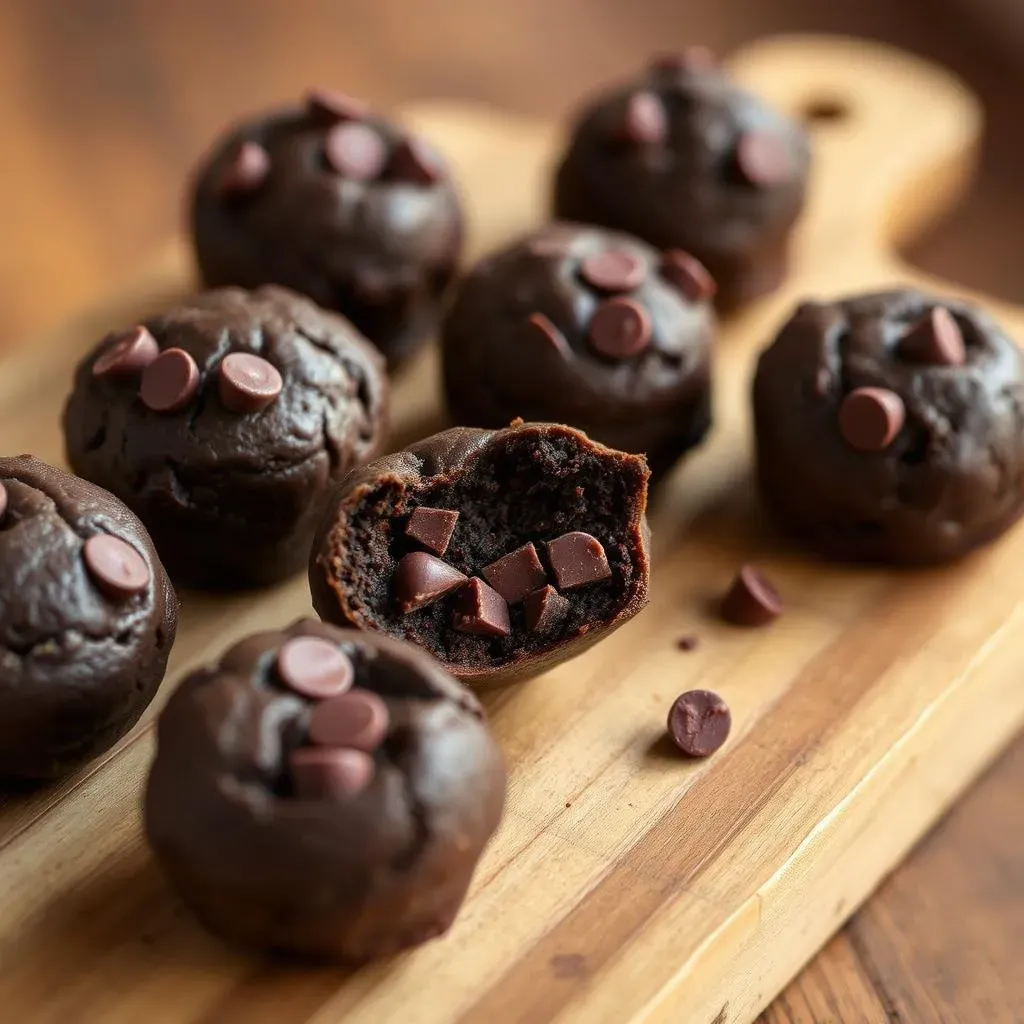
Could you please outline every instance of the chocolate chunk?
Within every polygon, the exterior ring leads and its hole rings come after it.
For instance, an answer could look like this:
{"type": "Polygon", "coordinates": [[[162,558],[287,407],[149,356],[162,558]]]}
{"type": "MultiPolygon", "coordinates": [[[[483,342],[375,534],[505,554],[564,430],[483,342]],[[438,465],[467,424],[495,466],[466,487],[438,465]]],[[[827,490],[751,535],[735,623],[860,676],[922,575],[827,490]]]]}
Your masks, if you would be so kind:
{"type": "Polygon", "coordinates": [[[439,556],[443,556],[447,549],[460,513],[456,511],[421,506],[414,509],[406,522],[405,531],[406,535],[412,538],[439,556]]]}
{"type": "Polygon", "coordinates": [[[193,357],[181,348],[169,348],[163,352],[144,369],[140,384],[140,397],[147,407],[158,412],[169,412],[179,410],[188,404],[198,389],[200,376],[198,367],[193,357]]]}
{"type": "Polygon", "coordinates": [[[646,267],[641,259],[628,250],[620,248],[611,248],[586,256],[580,265],[580,276],[594,289],[611,293],[632,291],[642,284],[646,275],[646,267]]]}
{"type": "Polygon", "coordinates": [[[488,584],[492,587],[510,604],[522,601],[528,593],[546,584],[546,574],[533,543],[528,543],[503,556],[483,569],[481,574],[488,584]]]}
{"type": "Polygon", "coordinates": [[[699,638],[693,634],[687,634],[680,637],[677,641],[676,645],[681,651],[690,652],[696,649],[699,645],[699,638]]]}
{"type": "Polygon", "coordinates": [[[716,283],[701,262],[691,255],[681,250],[676,249],[664,252],[660,269],[662,276],[679,290],[686,298],[695,303],[712,300],[716,293],[716,283]]]}
{"type": "Polygon", "coordinates": [[[159,356],[159,345],[146,327],[140,325],[114,337],[109,347],[103,350],[92,366],[92,374],[97,377],[110,376],[132,376],[140,373],[159,356]]]}
{"type": "Polygon", "coordinates": [[[739,171],[751,185],[761,188],[778,187],[789,183],[794,173],[791,155],[785,141],[775,133],[762,131],[747,131],[741,135],[736,152],[736,160],[739,171]]]}
{"type": "Polygon", "coordinates": [[[365,103],[338,91],[321,88],[313,88],[307,92],[305,99],[307,110],[312,114],[321,116],[333,122],[358,121],[366,117],[369,111],[365,103]]]}
{"type": "Polygon", "coordinates": [[[365,181],[376,179],[386,163],[387,155],[384,141],[375,129],[367,125],[355,122],[347,122],[339,125],[329,131],[324,142],[324,150],[328,163],[340,174],[350,180],[365,181]]]}
{"type": "Polygon", "coordinates": [[[218,391],[222,404],[231,411],[241,414],[256,412],[270,405],[279,395],[283,386],[281,374],[270,362],[258,355],[242,352],[233,352],[224,357],[220,363],[218,377],[218,391]]]}
{"type": "Polygon", "coordinates": [[[843,437],[850,446],[858,451],[869,452],[882,451],[890,445],[902,428],[905,418],[904,402],[896,392],[884,388],[872,387],[862,387],[854,390],[845,397],[839,409],[839,426],[843,437]]]}
{"type": "Polygon", "coordinates": [[[666,139],[668,131],[667,115],[661,98],[655,93],[645,90],[634,93],[628,100],[622,127],[622,133],[627,141],[642,145],[651,145],[661,143],[666,139]]]}
{"type": "Polygon", "coordinates": [[[731,716],[728,706],[720,696],[709,690],[694,690],[681,694],[673,704],[668,715],[667,728],[674,742],[683,753],[695,757],[705,757],[717,751],[725,742],[731,729],[731,716]]]}
{"type": "Polygon", "coordinates": [[[780,615],[782,608],[781,598],[777,590],[764,576],[761,572],[751,565],[747,564],[741,567],[723,600],[720,612],[726,621],[739,626],[757,627],[767,625],[780,615]]]}
{"type": "Polygon", "coordinates": [[[597,539],[585,532],[573,531],[545,544],[547,557],[556,578],[557,587],[562,591],[599,582],[610,577],[612,573],[603,547],[597,539]]]}
{"type": "Polygon", "coordinates": [[[399,562],[395,574],[395,596],[399,609],[404,614],[426,607],[455,589],[465,584],[467,576],[435,556],[422,552],[405,554],[399,562]]]}
{"type": "Polygon", "coordinates": [[[953,315],[943,306],[935,306],[904,334],[898,345],[898,354],[904,361],[925,365],[948,366],[962,366],[966,361],[966,351],[962,333],[953,315]]]}
{"type": "Polygon", "coordinates": [[[548,346],[563,359],[571,357],[571,351],[563,335],[545,315],[540,313],[532,313],[527,320],[527,327],[548,346]]]}
{"type": "Polygon", "coordinates": [[[388,708],[381,697],[367,689],[353,689],[336,697],[332,697],[315,705],[311,713],[309,723],[309,739],[318,746],[347,747],[371,753],[377,748],[387,735],[390,719],[388,708]]]}
{"type": "Polygon", "coordinates": [[[256,191],[264,182],[269,175],[271,164],[269,155],[263,146],[253,141],[243,141],[230,157],[218,180],[218,189],[221,195],[229,196],[246,194],[256,191]]]}
{"type": "Polygon", "coordinates": [[[650,345],[652,328],[650,316],[645,308],[633,300],[617,298],[602,303],[594,313],[588,329],[588,340],[595,351],[608,358],[619,360],[636,356],[650,345]]]}
{"type": "Polygon", "coordinates": [[[85,543],[82,550],[85,566],[96,585],[110,598],[121,600],[145,592],[151,580],[150,568],[140,554],[129,544],[119,538],[106,534],[98,534],[89,538],[85,543]]]}
{"type": "Polygon", "coordinates": [[[359,749],[315,748],[300,748],[292,751],[288,758],[293,785],[297,796],[304,799],[344,800],[357,795],[368,787],[375,774],[375,766],[372,758],[359,749]]]}
{"type": "Polygon", "coordinates": [[[396,180],[427,186],[437,183],[441,177],[438,161],[421,140],[415,137],[409,137],[402,140],[396,148],[390,162],[390,174],[396,180]]]}
{"type": "Polygon", "coordinates": [[[348,690],[353,683],[354,671],[351,661],[336,645],[318,637],[303,636],[288,640],[279,650],[276,661],[277,674],[283,683],[292,690],[311,699],[320,700],[339,695],[348,690]]]}
{"type": "Polygon", "coordinates": [[[6,487],[0,482],[0,520],[2,520],[6,511],[8,503],[8,495],[6,487]]]}
{"type": "Polygon", "coordinates": [[[507,605],[503,597],[478,577],[473,577],[458,595],[453,617],[453,628],[461,632],[492,637],[503,637],[511,634],[511,628],[507,605]]]}
{"type": "Polygon", "coordinates": [[[526,596],[524,607],[527,628],[531,633],[550,634],[556,631],[561,625],[569,611],[569,601],[552,586],[548,585],[536,590],[526,596]]]}

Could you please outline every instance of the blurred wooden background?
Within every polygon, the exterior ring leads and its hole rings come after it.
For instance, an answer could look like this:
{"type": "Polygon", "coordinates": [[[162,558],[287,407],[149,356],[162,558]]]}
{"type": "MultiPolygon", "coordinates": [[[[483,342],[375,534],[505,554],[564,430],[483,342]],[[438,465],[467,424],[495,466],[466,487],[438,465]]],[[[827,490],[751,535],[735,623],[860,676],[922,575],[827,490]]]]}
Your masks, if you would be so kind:
{"type": "MultiPolygon", "coordinates": [[[[916,245],[912,257],[927,268],[1024,303],[1024,277],[1018,262],[1024,217],[1024,136],[1019,129],[1024,75],[1013,58],[936,0],[73,0],[4,0],[0,5],[0,226],[0,349],[16,345],[108,292],[179,228],[181,181],[217,129],[233,116],[297,95],[311,82],[337,86],[386,107],[414,98],[444,96],[481,100],[515,110],[557,117],[598,82],[630,72],[650,50],[703,41],[724,52],[760,34],[784,31],[843,31],[888,40],[941,61],[963,75],[986,101],[991,128],[979,185],[958,214],[916,245]]],[[[1024,739],[987,776],[764,1016],[770,1024],[901,1021],[916,1024],[1013,1024],[1024,1020],[1024,856],[1024,739]]]]}

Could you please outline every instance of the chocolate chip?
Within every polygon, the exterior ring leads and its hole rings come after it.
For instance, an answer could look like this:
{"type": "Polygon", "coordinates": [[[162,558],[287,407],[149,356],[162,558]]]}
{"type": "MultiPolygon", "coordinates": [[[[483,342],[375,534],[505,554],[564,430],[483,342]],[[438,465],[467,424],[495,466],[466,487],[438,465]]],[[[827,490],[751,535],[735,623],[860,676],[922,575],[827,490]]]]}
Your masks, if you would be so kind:
{"type": "Polygon", "coordinates": [[[673,704],[668,715],[667,728],[674,742],[683,753],[695,757],[705,757],[717,751],[725,742],[731,729],[731,714],[727,705],[719,695],[709,690],[694,690],[681,694],[673,704]]]}
{"type": "Polygon", "coordinates": [[[726,621],[738,626],[759,627],[768,624],[778,617],[782,610],[782,602],[778,591],[764,576],[761,572],[751,565],[747,564],[741,567],[724,598],[721,607],[721,614],[726,621]]]}
{"type": "Polygon", "coordinates": [[[534,591],[526,596],[524,607],[527,628],[529,632],[544,635],[551,634],[561,626],[569,610],[569,601],[552,586],[548,585],[534,591]]]}
{"type": "Polygon", "coordinates": [[[458,595],[453,616],[453,627],[458,631],[471,634],[495,637],[506,637],[512,632],[506,603],[499,593],[477,577],[473,577],[458,595]]]}
{"type": "Polygon", "coordinates": [[[697,303],[711,300],[716,293],[717,287],[714,280],[701,262],[688,253],[677,249],[666,251],[663,255],[660,270],[663,277],[674,286],[691,302],[697,303]]]}
{"type": "Polygon", "coordinates": [[[669,74],[682,72],[695,73],[712,70],[718,66],[718,60],[713,50],[707,46],[695,45],[686,48],[681,52],[657,54],[652,60],[650,66],[652,72],[669,74]]]}
{"type": "Polygon", "coordinates": [[[548,560],[555,575],[558,588],[564,590],[599,582],[610,577],[611,571],[604,548],[596,538],[584,532],[575,531],[567,533],[556,539],[545,544],[548,560]]]}
{"type": "Polygon", "coordinates": [[[581,262],[580,273],[585,281],[596,290],[615,293],[632,291],[643,283],[646,273],[646,268],[642,260],[630,251],[619,248],[609,248],[588,256],[581,262]]]}
{"type": "Polygon", "coordinates": [[[794,171],[793,162],[788,148],[784,140],[774,133],[766,131],[747,131],[742,134],[737,145],[736,160],[738,170],[751,185],[762,188],[778,186],[788,183],[792,178],[794,171]]]}
{"type": "Polygon", "coordinates": [[[691,652],[699,647],[699,639],[696,635],[690,634],[680,636],[676,643],[677,648],[686,652],[691,652]]]}
{"type": "Polygon", "coordinates": [[[343,800],[353,797],[367,788],[375,774],[374,760],[368,755],[360,750],[310,747],[293,750],[289,756],[289,765],[295,793],[301,798],[343,800]]]}
{"type": "Polygon", "coordinates": [[[343,747],[355,749],[369,753],[375,750],[385,738],[389,727],[390,717],[387,705],[376,693],[363,689],[354,689],[335,697],[330,698],[315,705],[310,716],[308,730],[310,741],[320,746],[343,747]]]}
{"type": "Polygon", "coordinates": [[[898,345],[898,355],[905,361],[922,365],[961,366],[966,362],[966,351],[962,333],[955,319],[947,308],[939,306],[932,309],[903,335],[898,345]]]}
{"type": "Polygon", "coordinates": [[[367,125],[355,122],[345,122],[329,130],[324,143],[325,155],[329,164],[341,175],[350,180],[365,181],[377,178],[386,163],[387,156],[385,144],[378,132],[367,125]]]}
{"type": "Polygon", "coordinates": [[[395,598],[402,613],[406,614],[430,605],[453,590],[465,584],[467,576],[440,559],[424,552],[414,552],[401,557],[395,573],[395,598]]]}
{"type": "Polygon", "coordinates": [[[140,325],[112,338],[111,343],[99,356],[95,361],[92,368],[92,375],[97,377],[108,376],[132,376],[138,374],[157,358],[160,352],[158,344],[146,327],[140,325]]]}
{"type": "Polygon", "coordinates": [[[292,690],[312,699],[319,700],[339,695],[348,690],[353,683],[354,673],[351,661],[335,644],[318,637],[303,636],[290,639],[279,650],[276,661],[277,674],[283,683],[292,690]]]}
{"type": "Polygon", "coordinates": [[[143,370],[140,386],[140,397],[146,406],[157,412],[169,412],[184,408],[195,394],[199,385],[199,372],[197,364],[190,354],[179,348],[171,348],[164,351],[143,370]]]}
{"type": "Polygon", "coordinates": [[[220,363],[218,375],[218,391],[222,404],[230,411],[241,414],[256,412],[270,405],[279,395],[283,386],[281,374],[269,361],[255,354],[240,352],[234,352],[224,357],[220,363]]]}
{"type": "Polygon", "coordinates": [[[116,600],[122,600],[145,591],[150,583],[151,575],[147,563],[133,547],[119,538],[106,534],[99,534],[88,538],[83,547],[83,559],[87,570],[95,583],[107,596],[116,600]]]}
{"type": "Polygon", "coordinates": [[[228,196],[251,193],[259,189],[269,175],[271,164],[270,157],[264,146],[252,141],[244,141],[230,156],[217,181],[217,188],[220,194],[228,196]]]}
{"type": "Polygon", "coordinates": [[[440,179],[441,173],[438,161],[422,141],[414,137],[408,137],[398,145],[391,159],[390,174],[396,180],[427,186],[437,183],[440,179]]]}
{"type": "Polygon", "coordinates": [[[571,357],[571,351],[563,335],[545,315],[540,313],[534,313],[527,319],[527,327],[548,346],[563,359],[571,357]]]}
{"type": "Polygon", "coordinates": [[[510,604],[522,601],[528,593],[546,584],[546,575],[533,543],[528,543],[501,557],[480,571],[488,584],[492,587],[510,604]]]}
{"type": "Polygon", "coordinates": [[[405,534],[440,556],[444,555],[447,549],[460,512],[422,506],[413,510],[406,523],[405,534]]]}
{"type": "Polygon", "coordinates": [[[601,355],[614,360],[630,358],[644,351],[650,345],[652,329],[650,316],[642,306],[630,299],[615,298],[603,302],[594,313],[588,329],[588,339],[593,349],[601,355]]]}
{"type": "Polygon", "coordinates": [[[320,116],[333,122],[358,121],[367,116],[368,108],[364,103],[341,92],[322,88],[313,88],[307,92],[305,99],[307,110],[312,114],[320,116]]]}
{"type": "Polygon", "coordinates": [[[0,482],[0,520],[2,520],[7,508],[8,502],[8,493],[6,487],[0,482]]]}
{"type": "Polygon", "coordinates": [[[633,94],[628,100],[622,126],[622,133],[626,140],[632,143],[643,145],[651,145],[663,142],[668,134],[667,116],[663,102],[657,94],[645,90],[633,94]]]}
{"type": "Polygon", "coordinates": [[[843,437],[850,446],[858,451],[869,452],[881,451],[890,445],[902,428],[905,418],[905,406],[899,395],[885,388],[863,387],[850,392],[844,399],[839,410],[839,426],[843,437]]]}

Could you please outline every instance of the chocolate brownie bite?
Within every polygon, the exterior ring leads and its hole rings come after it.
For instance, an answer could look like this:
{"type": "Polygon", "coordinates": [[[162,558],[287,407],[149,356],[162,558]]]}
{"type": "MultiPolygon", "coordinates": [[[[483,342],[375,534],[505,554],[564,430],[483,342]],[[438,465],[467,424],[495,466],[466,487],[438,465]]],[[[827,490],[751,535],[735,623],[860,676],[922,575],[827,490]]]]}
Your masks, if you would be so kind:
{"type": "Polygon", "coordinates": [[[102,489],[29,456],[0,458],[0,778],[42,781],[60,777],[106,751],[134,725],[160,686],[176,631],[178,607],[175,594],[144,526],[119,500],[102,489]]]}
{"type": "Polygon", "coordinates": [[[269,286],[250,293],[232,288],[201,294],[166,313],[104,339],[79,365],[63,419],[68,457],[75,471],[114,492],[144,521],[175,581],[213,589],[272,583],[296,572],[306,563],[312,538],[329,493],[348,470],[379,452],[385,432],[388,388],[381,357],[344,319],[287,290],[269,286]]]}
{"type": "Polygon", "coordinates": [[[157,750],[145,794],[145,828],[152,850],[182,898],[211,930],[243,945],[353,963],[388,955],[446,932],[458,912],[478,860],[501,817],[506,785],[503,761],[475,698],[420,649],[377,634],[357,633],[306,620],[281,631],[255,634],[233,646],[216,665],[191,673],[174,693],[159,719],[157,750]]]}
{"type": "Polygon", "coordinates": [[[1024,506],[1024,360],[1016,345],[988,315],[970,304],[911,291],[893,291],[801,305],[759,360],[753,394],[758,471],[762,495],[783,526],[829,554],[848,559],[903,563],[934,563],[953,559],[997,536],[1018,518],[1024,506]]]}
{"type": "Polygon", "coordinates": [[[644,453],[656,477],[702,439],[710,424],[710,367],[716,322],[711,302],[715,283],[696,259],[678,250],[661,253],[629,235],[581,225],[554,224],[483,260],[463,281],[442,328],[444,386],[451,414],[460,424],[495,428],[518,416],[527,420],[562,422],[581,428],[597,441],[624,451],[644,453]]]}
{"type": "Polygon", "coordinates": [[[585,650],[639,612],[647,602],[649,575],[648,533],[645,516],[648,472],[643,457],[612,451],[566,425],[516,423],[499,432],[462,428],[450,429],[352,472],[334,496],[313,546],[309,575],[314,606],[324,620],[409,640],[428,650],[456,677],[477,682],[509,682],[539,673],[585,650]],[[423,514],[455,516],[451,532],[425,545],[416,524],[423,514]]]}
{"type": "Polygon", "coordinates": [[[347,96],[314,89],[302,105],[265,114],[227,129],[197,170],[191,193],[191,224],[196,260],[206,286],[280,284],[309,296],[322,307],[344,313],[394,364],[411,353],[433,333],[443,296],[457,268],[463,233],[461,204],[447,168],[430,144],[347,96]]]}
{"type": "Polygon", "coordinates": [[[789,234],[803,207],[809,164],[809,139],[801,126],[733,83],[706,48],[693,48],[680,54],[656,57],[638,78],[603,92],[585,106],[575,120],[569,145],[558,169],[554,189],[555,215],[630,232],[662,250],[681,249],[701,261],[718,285],[717,304],[728,310],[775,289],[786,275],[789,234]]]}

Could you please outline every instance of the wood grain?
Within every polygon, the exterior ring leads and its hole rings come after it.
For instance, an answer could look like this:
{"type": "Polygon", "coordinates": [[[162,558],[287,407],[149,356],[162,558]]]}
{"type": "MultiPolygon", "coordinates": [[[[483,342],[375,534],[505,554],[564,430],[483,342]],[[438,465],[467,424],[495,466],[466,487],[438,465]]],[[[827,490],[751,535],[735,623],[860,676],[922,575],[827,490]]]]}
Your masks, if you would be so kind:
{"type": "MultiPolygon", "coordinates": [[[[1021,722],[1019,613],[1013,590],[1024,539],[1017,531],[996,548],[949,569],[910,576],[822,569],[765,532],[746,485],[745,381],[751,356],[797,293],[864,286],[911,273],[888,256],[887,245],[937,215],[961,184],[978,126],[974,104],[948,79],[882,51],[785,43],[742,56],[738,70],[779,104],[795,110],[822,88],[858,87],[858,116],[820,138],[821,165],[793,279],[785,292],[728,325],[722,345],[720,420],[713,442],[684,469],[655,510],[657,575],[653,608],[594,652],[540,680],[486,698],[514,770],[510,815],[452,935],[412,956],[353,975],[289,971],[237,957],[202,934],[163,887],[138,838],[136,791],[152,750],[145,724],[110,758],[53,792],[9,801],[0,818],[0,891],[13,894],[0,913],[0,994],[27,1019],[56,1020],[406,1020],[412,993],[443,992],[421,1015],[426,1020],[748,1020],[842,920],[1021,722]],[[658,740],[665,707],[682,682],[720,688],[734,708],[737,736],[720,758],[692,767],[665,756],[658,740]],[[753,552],[791,596],[791,613],[768,634],[742,634],[703,618],[709,595],[753,552]],[[673,644],[682,627],[701,621],[702,647],[683,661],[673,644]],[[997,721],[969,713],[979,700],[1003,709],[997,721]],[[49,975],[56,961],[67,966],[68,983],[55,991],[49,975]]],[[[451,153],[474,200],[475,245],[485,247],[537,218],[539,193],[520,184],[540,181],[552,136],[541,127],[437,109],[417,118],[451,153]]],[[[56,348],[10,361],[0,387],[0,432],[52,458],[59,448],[53,421],[75,353],[106,324],[132,319],[182,284],[181,259],[174,252],[138,290],[58,339],[56,348]]],[[[308,606],[299,582],[270,595],[222,603],[185,594],[185,624],[174,667],[208,658],[231,635],[288,617],[308,606]]],[[[426,362],[404,383],[403,431],[429,418],[426,362]]]]}

